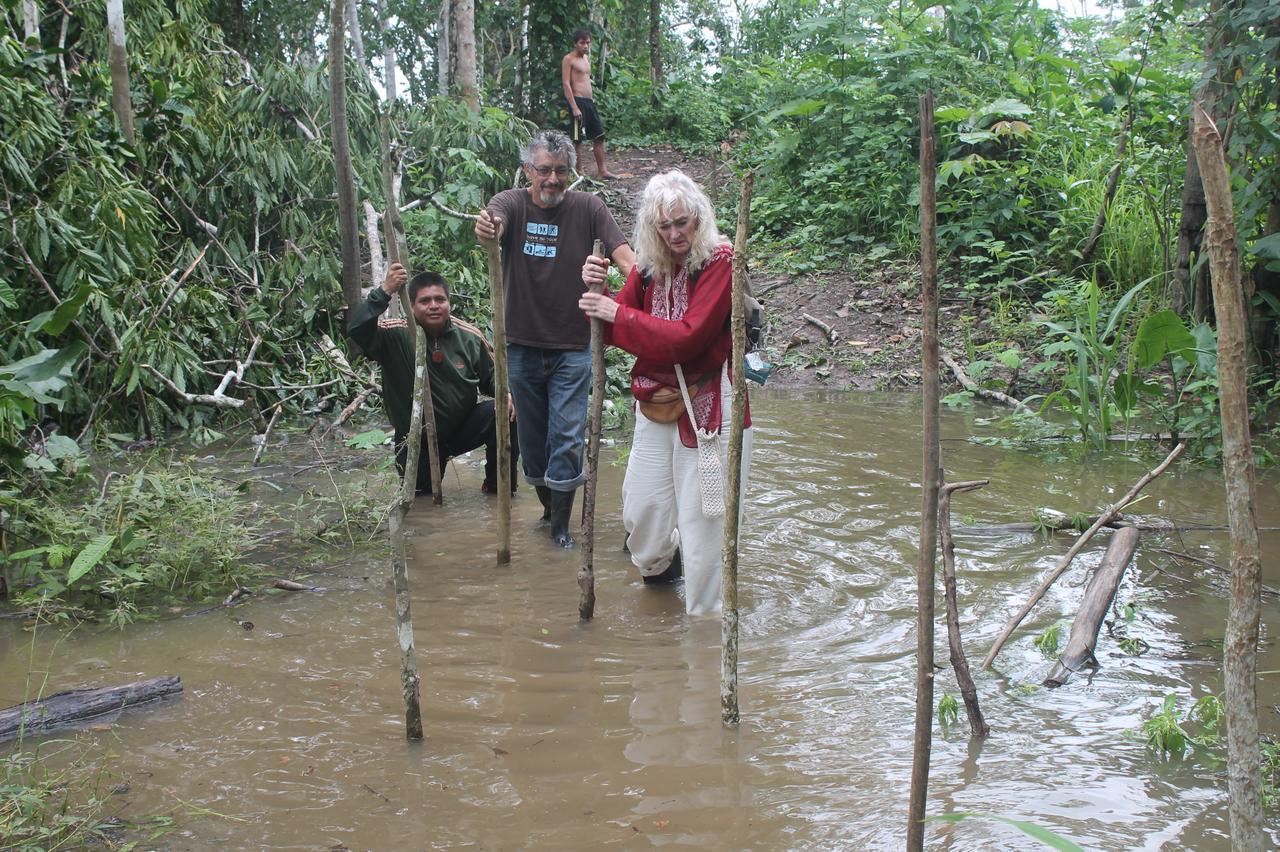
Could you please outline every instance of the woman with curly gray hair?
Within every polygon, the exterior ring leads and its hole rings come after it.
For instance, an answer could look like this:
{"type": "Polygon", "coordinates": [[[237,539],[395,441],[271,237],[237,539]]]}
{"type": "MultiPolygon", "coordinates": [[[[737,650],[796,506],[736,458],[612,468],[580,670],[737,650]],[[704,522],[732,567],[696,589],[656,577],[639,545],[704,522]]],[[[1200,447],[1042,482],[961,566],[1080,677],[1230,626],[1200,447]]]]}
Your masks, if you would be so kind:
{"type": "MultiPolygon", "coordinates": [[[[637,262],[617,296],[585,292],[578,305],[589,317],[605,321],[605,341],[636,355],[631,388],[637,403],[636,423],[623,490],[623,518],[632,559],[647,584],[670,582],[684,574],[686,611],[691,615],[714,614],[721,610],[721,566],[724,482],[708,481],[707,465],[700,466],[700,454],[719,451],[721,473],[725,467],[730,390],[732,344],[730,328],[732,245],[718,232],[710,200],[697,184],[677,169],[653,177],[646,186],[638,212],[633,241],[637,262]]],[[[590,286],[604,283],[609,260],[589,257],[583,267],[583,282],[590,286]]],[[[745,487],[752,434],[748,412],[744,430],[742,482],[745,487]]]]}

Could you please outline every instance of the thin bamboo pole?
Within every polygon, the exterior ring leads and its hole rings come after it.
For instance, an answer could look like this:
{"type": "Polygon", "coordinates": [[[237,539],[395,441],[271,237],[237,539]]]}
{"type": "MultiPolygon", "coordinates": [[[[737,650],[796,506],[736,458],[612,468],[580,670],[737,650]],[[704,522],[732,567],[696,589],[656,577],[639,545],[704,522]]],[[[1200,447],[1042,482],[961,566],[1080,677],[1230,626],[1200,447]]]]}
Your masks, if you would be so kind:
{"type": "Polygon", "coordinates": [[[733,343],[731,360],[732,396],[727,463],[726,504],[722,553],[722,608],[721,703],[723,724],[737,725],[741,717],[738,687],[739,631],[738,586],[738,545],[741,503],[741,472],[746,400],[745,376],[743,371],[746,337],[745,302],[747,243],[750,207],[755,173],[749,170],[742,181],[733,260],[731,328],[733,343]]]}
{"type": "Polygon", "coordinates": [[[498,540],[496,559],[498,565],[510,564],[511,559],[510,527],[511,509],[511,434],[508,410],[508,375],[505,330],[505,294],[502,277],[500,247],[497,241],[486,243],[492,314],[494,373],[494,398],[497,448],[496,452],[498,504],[497,520],[498,540]]]}
{"type": "MultiPolygon", "coordinates": [[[[580,590],[579,616],[585,622],[593,617],[595,604],[594,553],[594,528],[598,475],[599,452],[601,436],[604,388],[606,380],[602,320],[593,317],[590,321],[590,341],[592,356],[592,381],[588,425],[584,483],[581,546],[581,561],[577,579],[580,590]]],[[[595,239],[592,251],[593,257],[605,257],[603,242],[595,239]]],[[[603,284],[590,286],[590,292],[602,293],[603,284]]]]}
{"type": "Polygon", "coordinates": [[[917,658],[915,724],[907,844],[908,850],[922,850],[933,723],[935,582],[940,462],[938,365],[939,361],[935,183],[936,161],[932,89],[920,96],[920,220],[923,331],[922,360],[923,434],[922,506],[917,569],[917,658]]]}
{"type": "Polygon", "coordinates": [[[416,339],[415,352],[415,387],[405,468],[401,491],[389,515],[389,534],[392,551],[392,577],[396,607],[397,634],[401,652],[401,671],[403,696],[406,704],[406,737],[410,740],[422,740],[423,732],[419,687],[411,612],[411,600],[407,577],[407,556],[404,527],[408,512],[414,501],[421,441],[415,438],[421,434],[423,413],[423,394],[427,373],[425,332],[411,319],[416,339]]]}
{"type": "MultiPolygon", "coordinates": [[[[379,135],[381,150],[381,168],[385,202],[384,222],[389,262],[399,264],[410,270],[410,260],[401,220],[392,167],[390,143],[390,112],[392,104],[387,102],[379,116],[379,135]]],[[[422,406],[426,427],[433,504],[442,506],[441,466],[439,456],[437,431],[431,393],[430,375],[428,370],[423,372],[422,386],[415,397],[415,403],[422,406]]],[[[427,346],[426,336],[416,321],[407,286],[399,290],[402,309],[411,328],[417,330],[409,334],[417,364],[419,347],[427,346]]],[[[421,442],[421,425],[412,428],[406,438],[411,447],[421,442]]],[[[415,450],[411,453],[416,462],[419,453],[415,450]]]]}

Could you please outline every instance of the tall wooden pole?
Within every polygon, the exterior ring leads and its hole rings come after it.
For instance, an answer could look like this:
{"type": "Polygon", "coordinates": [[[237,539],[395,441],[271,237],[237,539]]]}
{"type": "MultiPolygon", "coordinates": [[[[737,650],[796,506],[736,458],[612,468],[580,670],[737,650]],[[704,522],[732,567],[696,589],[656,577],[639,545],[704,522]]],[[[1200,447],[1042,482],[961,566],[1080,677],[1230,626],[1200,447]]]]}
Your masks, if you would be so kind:
{"type": "Polygon", "coordinates": [[[331,29],[329,39],[329,55],[331,114],[331,136],[334,155],[342,265],[342,288],[349,315],[361,301],[360,280],[360,263],[356,206],[356,196],[348,127],[345,70],[345,0],[333,0],[331,8],[331,29]]]}
{"type": "MultiPolygon", "coordinates": [[[[410,271],[410,258],[405,239],[393,174],[390,144],[390,111],[393,105],[388,101],[379,116],[379,133],[381,152],[381,168],[385,200],[384,227],[387,237],[389,262],[400,264],[410,271]]],[[[429,457],[429,466],[433,505],[442,505],[441,465],[439,455],[437,431],[431,393],[429,370],[424,372],[415,400],[423,408],[429,457]]],[[[401,306],[411,330],[410,337],[416,363],[419,347],[427,347],[427,340],[414,315],[407,286],[400,289],[401,306]]],[[[420,425],[411,429],[407,439],[411,446],[420,443],[422,431],[420,425]]],[[[420,452],[415,448],[412,453],[416,460],[420,452]]]]}
{"type": "Polygon", "coordinates": [[[492,315],[494,358],[494,401],[496,418],[498,514],[497,520],[498,538],[496,561],[498,565],[510,564],[511,555],[510,532],[511,502],[511,434],[508,410],[508,378],[505,327],[505,294],[502,276],[500,247],[497,241],[486,243],[492,315]]]}
{"type": "Polygon", "coordinates": [[[420,682],[417,670],[411,611],[411,599],[407,577],[407,557],[404,528],[408,512],[414,502],[421,442],[418,438],[422,428],[424,389],[427,374],[425,333],[409,313],[409,320],[415,342],[415,390],[402,487],[389,515],[389,534],[392,550],[392,576],[396,609],[397,635],[401,653],[402,691],[406,706],[406,737],[410,740],[420,740],[424,737],[420,703],[420,682]]]}
{"type": "Polygon", "coordinates": [[[934,686],[933,673],[934,655],[935,579],[940,463],[938,363],[939,359],[935,181],[936,163],[932,89],[920,97],[920,221],[923,331],[922,360],[923,428],[922,503],[917,571],[917,660],[915,725],[907,840],[908,850],[922,850],[931,749],[934,686]]]}
{"type": "MultiPolygon", "coordinates": [[[[583,497],[582,533],[580,544],[582,557],[577,579],[580,590],[579,616],[582,621],[593,618],[595,603],[594,566],[594,528],[604,392],[606,378],[602,320],[593,317],[590,321],[590,341],[592,356],[592,381],[590,402],[583,497]]],[[[605,257],[603,242],[595,239],[592,252],[593,257],[605,257]]],[[[603,284],[590,286],[590,292],[602,293],[603,284]]]]}
{"type": "Polygon", "coordinates": [[[1262,808],[1256,679],[1260,616],[1261,564],[1255,504],[1254,470],[1249,421],[1247,369],[1247,325],[1231,189],[1225,162],[1221,135],[1204,106],[1196,103],[1193,141],[1204,187],[1208,216],[1204,241],[1209,254],[1211,282],[1218,333],[1219,400],[1223,442],[1223,464],[1231,548],[1230,600],[1224,646],[1224,678],[1227,728],[1229,812],[1233,850],[1260,850],[1265,848],[1262,808]]]}
{"type": "Polygon", "coordinates": [[[739,721],[738,666],[739,621],[737,577],[742,478],[741,474],[746,398],[745,377],[743,369],[746,337],[745,300],[747,247],[750,205],[755,173],[749,170],[744,177],[741,190],[733,259],[731,329],[733,344],[731,360],[732,396],[727,463],[726,504],[722,552],[722,619],[721,694],[722,722],[735,726],[739,721]]]}

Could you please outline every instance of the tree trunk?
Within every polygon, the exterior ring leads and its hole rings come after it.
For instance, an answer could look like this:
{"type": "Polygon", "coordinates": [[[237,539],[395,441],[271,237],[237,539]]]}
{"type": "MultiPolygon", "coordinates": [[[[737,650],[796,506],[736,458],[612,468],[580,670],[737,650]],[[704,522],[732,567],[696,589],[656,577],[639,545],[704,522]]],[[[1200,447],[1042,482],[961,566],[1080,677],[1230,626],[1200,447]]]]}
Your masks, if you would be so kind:
{"type": "Polygon", "coordinates": [[[393,104],[397,99],[397,69],[395,52],[390,39],[390,32],[389,13],[387,9],[386,0],[377,0],[378,25],[383,44],[383,67],[385,92],[388,105],[393,104]]]}
{"type": "Polygon", "coordinates": [[[474,0],[454,0],[454,11],[457,51],[457,72],[460,96],[472,111],[479,111],[478,72],[476,50],[474,0]]]}
{"type": "Polygon", "coordinates": [[[37,44],[40,40],[40,11],[36,0],[23,0],[24,41],[30,41],[34,39],[37,44]]]}
{"type": "Polygon", "coordinates": [[[367,69],[367,63],[357,5],[357,0],[346,0],[345,14],[352,47],[352,54],[362,69],[367,69]]]}
{"type": "Polygon", "coordinates": [[[124,135],[130,144],[136,146],[133,111],[131,100],[123,0],[107,0],[106,5],[109,40],[109,66],[112,85],[112,101],[114,110],[124,135]]]}
{"type": "Polygon", "coordinates": [[[360,262],[355,188],[348,127],[346,102],[344,16],[345,0],[332,0],[330,23],[329,51],[332,142],[334,152],[342,262],[342,288],[349,316],[360,302],[360,262]]]}
{"type": "Polygon", "coordinates": [[[1189,132],[1186,147],[1186,164],[1181,199],[1181,213],[1174,269],[1171,308],[1181,316],[1185,316],[1194,303],[1191,275],[1191,256],[1200,252],[1206,215],[1204,194],[1198,165],[1189,132]]]}
{"type": "Polygon", "coordinates": [[[742,183],[733,259],[731,324],[733,345],[731,358],[732,370],[732,398],[727,456],[726,499],[722,552],[722,617],[721,692],[722,722],[737,725],[740,718],[738,684],[739,612],[738,591],[738,550],[742,485],[741,476],[746,400],[745,377],[743,367],[746,337],[746,271],[750,204],[754,183],[754,171],[747,171],[742,183]]]}
{"type": "Polygon", "coordinates": [[[1086,665],[1096,667],[1095,650],[1098,634],[1103,621],[1110,609],[1119,585],[1132,558],[1141,534],[1137,528],[1128,527],[1113,534],[1101,562],[1088,583],[1080,607],[1074,620],[1066,647],[1052,670],[1042,684],[1053,689],[1066,684],[1072,675],[1086,665]]]}
{"type": "Polygon", "coordinates": [[[529,3],[520,3],[520,22],[518,44],[513,84],[513,103],[515,114],[524,115],[528,110],[526,99],[528,72],[529,11],[529,3]]]}
{"type": "Polygon", "coordinates": [[[452,13],[452,0],[442,0],[437,29],[436,56],[438,94],[443,97],[448,96],[452,77],[452,60],[451,37],[452,13]]]}
{"type": "Polygon", "coordinates": [[[922,502],[917,571],[917,651],[915,723],[907,840],[907,850],[923,850],[923,844],[933,720],[935,583],[940,465],[939,414],[939,364],[935,185],[936,175],[933,98],[932,89],[920,97],[920,215],[923,340],[922,349],[923,438],[922,502]]]}
{"type": "Polygon", "coordinates": [[[1204,242],[1208,250],[1218,337],[1218,364],[1224,474],[1231,541],[1230,601],[1224,646],[1224,680],[1226,703],[1230,821],[1233,849],[1260,850],[1264,848],[1256,685],[1261,593],[1261,565],[1254,497],[1254,472],[1249,419],[1247,368],[1247,326],[1231,190],[1220,136],[1207,110],[1196,108],[1193,140],[1204,186],[1208,218],[1204,242]]]}
{"type": "Polygon", "coordinates": [[[650,0],[649,9],[649,35],[650,77],[654,101],[657,102],[659,92],[663,85],[664,80],[661,49],[661,0],[650,0]]]}
{"type": "Polygon", "coordinates": [[[0,711],[0,742],[84,723],[128,707],[180,695],[182,691],[181,679],[175,675],[167,675],[115,687],[93,688],[66,691],[0,711]]]}

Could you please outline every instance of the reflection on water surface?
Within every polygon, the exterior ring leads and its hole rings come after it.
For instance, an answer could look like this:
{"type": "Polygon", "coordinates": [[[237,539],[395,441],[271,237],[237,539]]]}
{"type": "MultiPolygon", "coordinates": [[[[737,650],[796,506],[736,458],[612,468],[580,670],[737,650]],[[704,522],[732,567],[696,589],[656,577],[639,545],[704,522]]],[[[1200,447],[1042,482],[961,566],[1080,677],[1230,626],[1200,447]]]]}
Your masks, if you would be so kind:
{"type": "MultiPolygon", "coordinates": [[[[914,680],[914,569],[919,503],[919,412],[914,399],[890,396],[756,396],[756,445],[742,553],[742,725],[730,731],[718,721],[719,621],[686,618],[677,591],[645,589],[621,552],[620,465],[601,468],[596,621],[577,623],[576,553],[562,553],[531,528],[541,509],[526,486],[514,504],[512,566],[494,568],[492,508],[473,465],[464,465],[443,509],[422,500],[415,512],[411,579],[428,740],[405,745],[391,602],[383,567],[359,551],[335,555],[341,577],[325,578],[330,591],[253,600],[229,613],[31,640],[10,621],[0,626],[0,704],[20,701],[29,658],[53,672],[48,690],[178,672],[188,689],[180,703],[131,714],[109,732],[87,734],[108,752],[102,763],[132,786],[124,798],[131,814],[205,808],[227,818],[179,815],[182,830],[164,840],[171,848],[590,849],[606,846],[736,849],[901,848],[909,777],[914,680]]],[[[978,811],[1030,819],[1098,849],[1228,849],[1223,767],[1204,758],[1158,762],[1132,734],[1170,691],[1189,700],[1220,688],[1218,660],[1226,595],[1149,547],[1183,547],[1226,563],[1225,533],[1186,533],[1180,540],[1147,538],[1117,600],[1138,602],[1140,618],[1131,631],[1152,646],[1146,657],[1126,658],[1105,634],[1098,647],[1104,670],[1052,693],[1037,686],[1051,665],[1031,644],[1043,629],[1074,612],[1085,567],[1097,563],[1106,537],[1089,547],[998,659],[998,672],[977,675],[992,738],[971,748],[964,727],[935,736],[929,812],[978,811]]],[[[1074,464],[955,440],[984,430],[970,413],[944,412],[944,450],[951,479],[991,477],[991,487],[955,498],[955,523],[1027,521],[1034,506],[1087,511],[1120,496],[1150,465],[1115,455],[1074,464]]],[[[1069,545],[1067,537],[958,537],[961,608],[971,662],[976,664],[1007,618],[1069,545]]],[[[1220,475],[1184,466],[1151,485],[1143,513],[1185,522],[1221,523],[1220,475]]],[[[929,829],[930,849],[1029,849],[1036,843],[997,823],[972,821],[929,829]]],[[[1259,479],[1260,524],[1280,525],[1275,473],[1259,479]]],[[[1276,677],[1260,683],[1263,732],[1278,731],[1276,677]]],[[[1269,641],[1259,656],[1259,670],[1280,669],[1280,656],[1269,641]]],[[[958,694],[949,671],[942,671],[937,690],[958,694]]],[[[1279,584],[1277,558],[1267,556],[1267,582],[1279,584]]],[[[1266,602],[1263,621],[1274,624],[1277,603],[1266,602]]]]}

